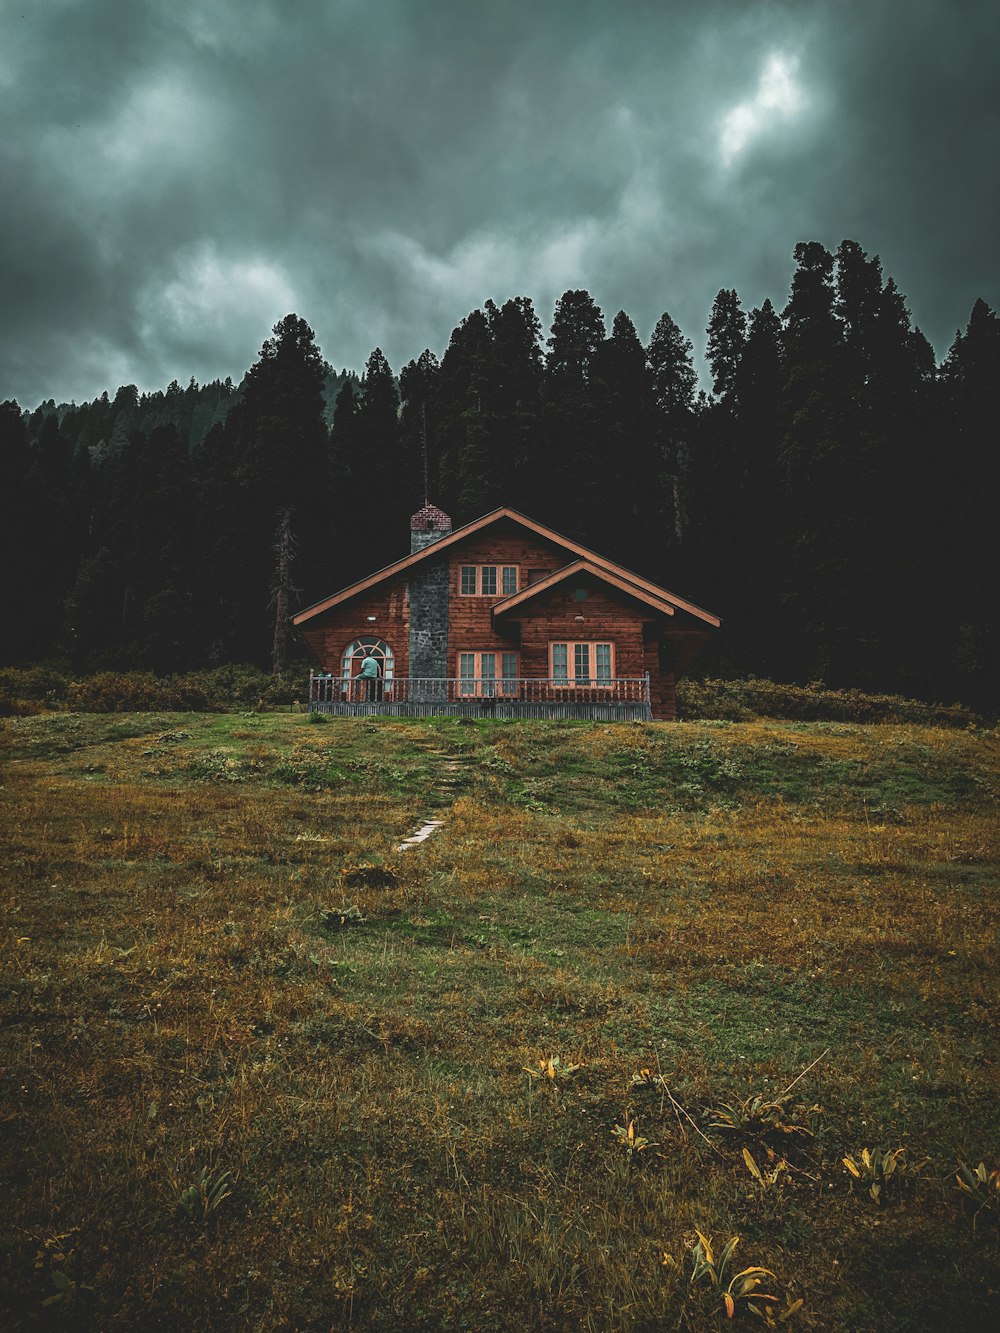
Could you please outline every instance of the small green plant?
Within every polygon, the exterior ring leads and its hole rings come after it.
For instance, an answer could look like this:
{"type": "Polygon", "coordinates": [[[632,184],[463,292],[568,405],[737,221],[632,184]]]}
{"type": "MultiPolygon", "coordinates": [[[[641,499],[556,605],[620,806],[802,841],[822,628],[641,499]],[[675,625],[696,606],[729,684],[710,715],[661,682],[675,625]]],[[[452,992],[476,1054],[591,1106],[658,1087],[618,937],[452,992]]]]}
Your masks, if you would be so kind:
{"type": "Polygon", "coordinates": [[[742,1151],[743,1160],[750,1174],[758,1183],[765,1193],[776,1193],[789,1168],[787,1162],[783,1159],[775,1159],[775,1155],[768,1149],[768,1157],[775,1165],[760,1167],[746,1146],[742,1151]]]}
{"type": "Polygon", "coordinates": [[[189,1221],[202,1228],[206,1228],[216,1216],[222,1204],[231,1194],[232,1175],[230,1171],[224,1170],[215,1175],[207,1168],[203,1168],[196,1183],[181,1191],[178,1197],[178,1207],[189,1221]]]}
{"type": "Polygon", "coordinates": [[[65,1274],[61,1269],[57,1268],[50,1274],[55,1291],[42,1302],[43,1307],[53,1305],[73,1305],[82,1294],[93,1295],[94,1289],[81,1282],[76,1282],[65,1274]]]}
{"type": "Polygon", "coordinates": [[[757,1094],[732,1104],[723,1103],[708,1110],[708,1126],[720,1132],[752,1140],[759,1140],[773,1134],[813,1136],[818,1119],[822,1112],[822,1107],[797,1108],[794,1116],[789,1113],[788,1098],[782,1096],[771,1100],[764,1094],[757,1094]]]}
{"type": "Polygon", "coordinates": [[[976,1168],[972,1168],[962,1162],[955,1178],[956,1187],[976,1205],[976,1210],[973,1220],[974,1227],[981,1213],[986,1212],[995,1216],[1000,1216],[1000,1170],[988,1171],[982,1160],[976,1168]]]}
{"type": "Polygon", "coordinates": [[[642,1068],[631,1075],[630,1082],[632,1086],[639,1087],[656,1087],[662,1085],[662,1079],[660,1075],[654,1074],[652,1070],[648,1068],[642,1068]]]}
{"type": "Polygon", "coordinates": [[[533,1080],[538,1079],[553,1084],[564,1079],[582,1067],[582,1063],[571,1063],[563,1064],[559,1056],[546,1057],[540,1057],[537,1061],[535,1066],[523,1066],[522,1070],[533,1080]]]}
{"type": "Polygon", "coordinates": [[[692,1286],[704,1280],[708,1283],[714,1295],[721,1299],[728,1318],[732,1318],[740,1304],[751,1310],[759,1310],[756,1303],[777,1302],[778,1297],[758,1290],[765,1277],[775,1277],[771,1270],[758,1266],[751,1266],[730,1275],[731,1261],[740,1239],[739,1235],[731,1237],[716,1258],[710,1238],[697,1231],[697,1240],[692,1251],[694,1264],[691,1280],[692,1286]]]}
{"type": "Polygon", "coordinates": [[[615,1137],[625,1153],[628,1160],[639,1159],[641,1155],[660,1145],[639,1134],[636,1120],[625,1116],[623,1124],[616,1124],[612,1127],[611,1134],[615,1137]]]}
{"type": "Polygon", "coordinates": [[[791,1294],[786,1292],[784,1306],[780,1311],[773,1305],[758,1306],[750,1305],[751,1312],[762,1318],[766,1327],[777,1327],[788,1322],[803,1306],[803,1298],[792,1299],[791,1294]]]}
{"type": "Polygon", "coordinates": [[[308,714],[308,722],[310,725],[325,724],[329,722],[329,717],[324,713],[315,711],[308,714]]]}
{"type": "Polygon", "coordinates": [[[903,1175],[916,1175],[925,1163],[907,1163],[905,1146],[892,1150],[870,1150],[866,1147],[856,1156],[845,1156],[842,1160],[852,1177],[867,1187],[870,1196],[876,1204],[880,1204],[884,1192],[903,1175]]]}
{"type": "Polygon", "coordinates": [[[330,929],[342,929],[352,925],[364,924],[368,919],[360,910],[357,905],[351,905],[343,908],[321,911],[320,916],[324,926],[330,929]]]}

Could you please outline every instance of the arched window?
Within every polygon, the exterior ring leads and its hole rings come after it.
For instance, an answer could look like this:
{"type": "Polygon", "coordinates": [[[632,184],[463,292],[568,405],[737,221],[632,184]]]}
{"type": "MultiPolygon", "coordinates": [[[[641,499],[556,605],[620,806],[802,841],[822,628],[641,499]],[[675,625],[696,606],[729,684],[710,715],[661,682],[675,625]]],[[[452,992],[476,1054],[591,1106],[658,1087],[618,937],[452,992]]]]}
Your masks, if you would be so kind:
{"type": "Polygon", "coordinates": [[[342,680],[347,685],[359,672],[363,659],[368,655],[372,656],[379,664],[381,679],[385,682],[393,680],[394,670],[394,657],[392,649],[382,640],[372,637],[366,637],[353,641],[344,651],[342,662],[342,680]]]}

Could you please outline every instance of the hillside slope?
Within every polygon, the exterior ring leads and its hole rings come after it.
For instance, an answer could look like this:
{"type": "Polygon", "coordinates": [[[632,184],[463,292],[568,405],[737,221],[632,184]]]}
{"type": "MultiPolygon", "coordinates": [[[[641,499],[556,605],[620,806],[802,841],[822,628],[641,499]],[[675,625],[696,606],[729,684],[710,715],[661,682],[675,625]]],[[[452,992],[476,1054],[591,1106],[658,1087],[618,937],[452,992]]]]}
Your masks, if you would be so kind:
{"type": "Polygon", "coordinates": [[[772,722],[633,725],[347,720],[312,724],[304,715],[61,715],[5,721],[1,1085],[5,1117],[0,1174],[11,1205],[0,1254],[0,1305],[16,1328],[715,1328],[728,1278],[690,1283],[696,1229],[720,1246],[739,1234],[738,1263],[774,1270],[760,1291],[803,1304],[793,1323],[823,1329],[991,1328],[1000,1277],[997,1191],[972,1201],[954,1182],[961,1165],[999,1167],[997,1007],[1000,743],[995,732],[772,722]],[[889,1180],[857,1181],[843,1163],[906,1148],[889,1180]],[[430,814],[444,825],[417,849],[394,850],[430,814]]]}

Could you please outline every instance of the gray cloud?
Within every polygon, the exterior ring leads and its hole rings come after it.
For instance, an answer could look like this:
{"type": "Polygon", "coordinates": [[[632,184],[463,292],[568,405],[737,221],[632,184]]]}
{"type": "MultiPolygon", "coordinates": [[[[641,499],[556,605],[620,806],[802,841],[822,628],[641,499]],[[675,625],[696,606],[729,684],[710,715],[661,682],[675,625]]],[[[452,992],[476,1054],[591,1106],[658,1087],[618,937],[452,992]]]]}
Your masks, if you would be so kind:
{"type": "Polygon", "coordinates": [[[170,378],[240,376],[276,320],[292,309],[310,320],[330,361],[359,368],[377,343],[396,368],[427,346],[440,352],[457,320],[488,297],[533,296],[544,321],[566,287],[588,286],[609,318],[623,306],[645,336],[666,308],[699,346],[714,292],[735,285],[747,305],[786,298],[795,241],[816,238],[833,247],[846,235],[879,254],[908,297],[915,316],[942,355],[979,294],[997,304],[997,98],[994,75],[1000,12],[992,0],[867,0],[657,0],[617,6],[569,0],[460,3],[455,0],[182,0],[48,0],[44,6],[2,4],[0,198],[0,397],[84,399],[124,382],[161,388],[170,378]]]}

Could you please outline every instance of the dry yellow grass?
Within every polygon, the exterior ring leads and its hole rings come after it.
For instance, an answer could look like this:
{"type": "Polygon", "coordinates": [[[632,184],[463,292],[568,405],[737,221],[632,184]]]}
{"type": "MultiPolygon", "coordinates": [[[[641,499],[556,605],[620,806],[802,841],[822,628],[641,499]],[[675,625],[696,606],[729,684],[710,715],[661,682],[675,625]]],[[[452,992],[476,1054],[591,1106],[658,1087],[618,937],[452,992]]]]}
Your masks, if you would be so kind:
{"type": "Polygon", "coordinates": [[[2,1025],[3,1181],[11,1204],[0,1251],[3,1309],[16,1328],[714,1328],[720,1300],[689,1282],[695,1227],[718,1242],[740,1233],[742,1261],[774,1269],[779,1296],[804,1300],[795,1323],[828,1329],[990,1327],[997,1309],[997,1218],[975,1212],[952,1181],[959,1161],[997,1165],[997,737],[905,727],[686,724],[678,727],[308,723],[302,717],[83,719],[23,718],[5,727],[2,1025]],[[822,1105],[814,1135],[725,1136],[710,1128],[709,1109],[782,1089],[820,1055],[787,1104],[822,1105]],[[843,1155],[904,1145],[928,1165],[874,1202],[852,1186],[843,1155]],[[179,1199],[205,1173],[232,1180],[216,1211],[187,1212],[179,1199]],[[744,1145],[790,1162],[771,1193],[744,1166],[744,1145]],[[428,809],[445,810],[446,828],[415,851],[391,852],[428,809]],[[656,1146],[628,1156],[627,1125],[656,1146]],[[555,1077],[525,1074],[556,1055],[555,1077]]]}

